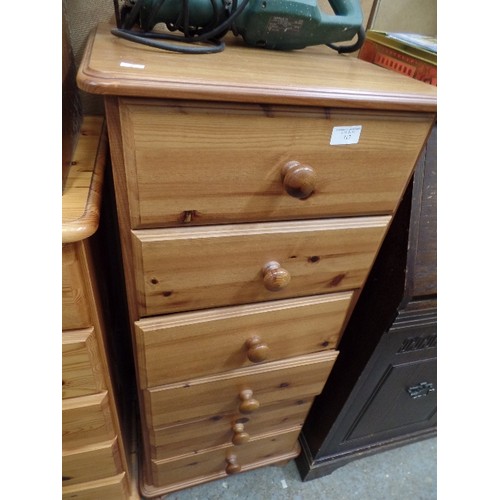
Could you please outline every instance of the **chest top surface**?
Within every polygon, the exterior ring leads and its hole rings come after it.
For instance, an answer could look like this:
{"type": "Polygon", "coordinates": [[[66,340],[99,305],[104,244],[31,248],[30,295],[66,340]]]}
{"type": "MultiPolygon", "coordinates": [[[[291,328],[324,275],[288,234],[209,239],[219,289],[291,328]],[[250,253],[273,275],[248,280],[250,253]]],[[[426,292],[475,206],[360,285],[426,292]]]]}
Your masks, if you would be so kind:
{"type": "Polygon", "coordinates": [[[62,218],[62,243],[70,243],[82,240],[92,235],[98,229],[100,214],[101,193],[105,166],[107,142],[103,118],[96,116],[86,116],[83,121],[78,142],[76,147],[66,183],[62,196],[61,212],[62,218]]]}
{"type": "Polygon", "coordinates": [[[257,49],[246,46],[241,39],[227,35],[225,50],[219,53],[195,55],[164,51],[120,39],[111,34],[111,24],[100,24],[90,37],[77,77],[79,87],[86,92],[112,96],[126,96],[235,102],[391,110],[436,112],[437,91],[435,87],[382,68],[352,56],[340,55],[326,46],[315,46],[296,51],[281,51],[257,49]]]}

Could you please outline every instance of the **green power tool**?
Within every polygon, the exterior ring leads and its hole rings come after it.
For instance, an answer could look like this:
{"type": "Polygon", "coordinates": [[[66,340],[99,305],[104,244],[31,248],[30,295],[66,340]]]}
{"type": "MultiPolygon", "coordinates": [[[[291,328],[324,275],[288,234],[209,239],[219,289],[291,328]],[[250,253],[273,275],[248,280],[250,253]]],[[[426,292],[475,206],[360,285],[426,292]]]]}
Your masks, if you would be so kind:
{"type": "Polygon", "coordinates": [[[365,37],[362,25],[362,12],[358,0],[327,0],[333,12],[329,13],[323,11],[315,0],[127,0],[120,6],[118,0],[114,0],[117,27],[111,31],[115,35],[136,42],[166,50],[190,53],[210,53],[222,51],[225,46],[222,39],[229,31],[241,36],[249,46],[285,50],[301,49],[308,46],[324,44],[340,53],[357,51],[362,45],[365,37]],[[349,41],[357,37],[356,41],[349,45],[336,45],[336,43],[349,41]]]}

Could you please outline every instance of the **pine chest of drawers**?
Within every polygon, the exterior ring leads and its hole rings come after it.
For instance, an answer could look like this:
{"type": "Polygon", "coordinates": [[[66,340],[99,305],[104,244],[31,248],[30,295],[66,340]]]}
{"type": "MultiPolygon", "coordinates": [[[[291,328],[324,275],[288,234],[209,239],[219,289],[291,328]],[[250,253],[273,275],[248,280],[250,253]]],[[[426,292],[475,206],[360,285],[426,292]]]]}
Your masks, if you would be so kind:
{"type": "Polygon", "coordinates": [[[67,176],[62,198],[62,414],[62,498],[66,500],[73,499],[88,500],[99,498],[114,500],[128,500],[137,498],[131,473],[130,447],[124,425],[118,410],[118,404],[110,366],[111,360],[108,349],[108,342],[111,331],[105,318],[98,274],[100,259],[97,251],[96,234],[100,223],[101,195],[108,146],[103,117],[84,116],[72,163],[67,176]]]}
{"type": "Polygon", "coordinates": [[[289,460],[301,452],[296,440],[314,397],[320,393],[339,353],[336,349],[346,322],[361,290],[435,118],[436,89],[319,46],[292,53],[253,50],[234,40],[223,53],[197,56],[161,52],[112,37],[109,25],[100,25],[90,39],[77,77],[82,90],[104,95],[131,329],[134,343],[142,433],[141,489],[144,496],[152,497],[245,470],[289,460]]]}

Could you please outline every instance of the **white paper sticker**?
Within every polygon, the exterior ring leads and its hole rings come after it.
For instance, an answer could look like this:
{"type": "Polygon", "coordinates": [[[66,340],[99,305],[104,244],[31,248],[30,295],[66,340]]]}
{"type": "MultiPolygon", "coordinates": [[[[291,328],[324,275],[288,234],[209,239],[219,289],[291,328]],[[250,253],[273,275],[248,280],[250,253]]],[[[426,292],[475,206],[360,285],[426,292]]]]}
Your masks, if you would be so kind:
{"type": "Polygon", "coordinates": [[[137,64],[125,62],[121,62],[120,65],[122,67],[130,68],[143,69],[145,68],[145,65],[141,64],[137,64]]]}
{"type": "Polygon", "coordinates": [[[330,145],[336,145],[355,144],[359,142],[359,141],[362,128],[361,124],[356,126],[341,126],[333,128],[330,141],[330,145]]]}

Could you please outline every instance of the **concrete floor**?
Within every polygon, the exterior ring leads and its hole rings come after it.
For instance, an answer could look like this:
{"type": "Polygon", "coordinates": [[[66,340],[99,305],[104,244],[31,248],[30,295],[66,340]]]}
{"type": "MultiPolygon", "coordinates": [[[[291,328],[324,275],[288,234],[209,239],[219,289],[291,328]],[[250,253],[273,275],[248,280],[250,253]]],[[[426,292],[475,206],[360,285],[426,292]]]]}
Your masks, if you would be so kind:
{"type": "Polygon", "coordinates": [[[294,461],[289,462],[285,467],[268,467],[225,478],[164,496],[161,500],[232,500],[236,499],[247,500],[330,500],[432,500],[437,498],[437,438],[432,438],[351,462],[328,475],[308,482],[302,482],[294,461]]]}

